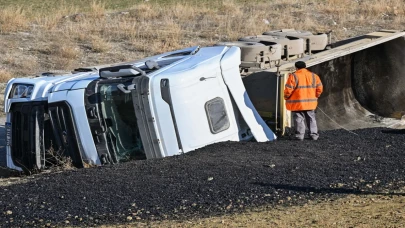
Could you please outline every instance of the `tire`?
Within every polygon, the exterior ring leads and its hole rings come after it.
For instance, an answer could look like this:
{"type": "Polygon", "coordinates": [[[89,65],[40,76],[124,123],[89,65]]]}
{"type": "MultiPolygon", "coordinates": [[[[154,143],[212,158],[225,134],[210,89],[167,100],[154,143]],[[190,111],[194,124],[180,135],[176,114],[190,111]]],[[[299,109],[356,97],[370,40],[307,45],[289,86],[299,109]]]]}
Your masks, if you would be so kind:
{"type": "Polygon", "coordinates": [[[259,35],[255,36],[251,36],[240,38],[239,41],[258,42],[262,43],[268,46],[272,45],[272,44],[276,43],[280,44],[283,49],[287,44],[288,48],[288,55],[295,55],[304,53],[304,41],[303,39],[291,36],[281,37],[266,35],[259,35]]]}
{"type": "Polygon", "coordinates": [[[219,46],[219,45],[228,46],[236,46],[240,47],[241,51],[241,61],[246,62],[259,62],[261,61],[260,56],[265,56],[265,59],[276,60],[280,60],[281,58],[281,49],[282,49],[281,45],[274,42],[267,42],[267,44],[249,41],[239,41],[235,42],[221,42],[214,45],[219,46]]]}

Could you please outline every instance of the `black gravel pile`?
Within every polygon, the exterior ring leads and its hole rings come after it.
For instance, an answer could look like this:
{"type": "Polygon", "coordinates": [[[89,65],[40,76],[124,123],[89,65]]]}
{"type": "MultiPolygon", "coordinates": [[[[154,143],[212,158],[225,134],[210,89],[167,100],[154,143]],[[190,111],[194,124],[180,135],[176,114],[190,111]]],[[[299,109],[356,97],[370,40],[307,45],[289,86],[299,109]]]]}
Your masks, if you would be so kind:
{"type": "Polygon", "coordinates": [[[55,226],[71,225],[84,226],[106,224],[112,225],[142,219],[184,218],[229,213],[257,206],[270,206],[278,204],[295,205],[314,200],[337,197],[347,194],[394,194],[393,190],[405,187],[405,130],[373,129],[356,130],[355,134],[342,130],[322,132],[319,141],[291,141],[282,138],[275,142],[263,143],[247,142],[243,143],[228,142],[212,145],[184,155],[162,159],[129,162],[123,164],[40,175],[28,182],[0,188],[0,223],[4,226],[55,226]]]}

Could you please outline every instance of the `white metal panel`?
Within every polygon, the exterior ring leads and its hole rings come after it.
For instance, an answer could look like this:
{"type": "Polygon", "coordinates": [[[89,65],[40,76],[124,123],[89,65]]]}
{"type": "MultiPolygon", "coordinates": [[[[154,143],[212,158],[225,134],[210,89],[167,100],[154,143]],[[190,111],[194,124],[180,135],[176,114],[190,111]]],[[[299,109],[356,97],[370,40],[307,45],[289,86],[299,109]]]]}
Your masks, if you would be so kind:
{"type": "Polygon", "coordinates": [[[74,90],[79,89],[83,89],[87,88],[88,85],[93,81],[99,78],[99,76],[97,75],[93,75],[88,77],[87,77],[84,79],[79,80],[73,85],[71,89],[74,90]]]}
{"type": "Polygon", "coordinates": [[[70,88],[77,82],[75,81],[72,81],[68,82],[60,83],[54,86],[53,91],[56,91],[54,92],[59,91],[72,89],[70,88]]]}
{"type": "MultiPolygon", "coordinates": [[[[160,92],[157,91],[161,79],[166,78],[170,80],[170,90],[174,112],[184,153],[212,143],[231,140],[235,141],[239,141],[238,129],[232,104],[228,91],[222,79],[220,65],[220,60],[223,54],[228,48],[224,47],[211,47],[209,48],[202,48],[197,54],[153,78],[153,86],[151,93],[155,95],[154,105],[157,115],[156,121],[158,121],[161,133],[165,134],[166,130],[162,129],[165,125],[160,122],[160,117],[163,113],[159,114],[163,100],[159,96],[160,92]],[[206,102],[220,96],[224,101],[230,124],[227,130],[215,134],[211,133],[205,109],[206,102]]],[[[164,110],[169,111],[166,104],[164,110]]],[[[173,129],[171,126],[166,129],[173,129]]],[[[166,153],[171,155],[170,151],[166,153]]]]}
{"type": "Polygon", "coordinates": [[[89,73],[79,73],[74,76],[67,79],[66,80],[55,83],[53,90],[54,91],[70,90],[81,89],[86,88],[91,81],[95,80],[100,77],[97,73],[93,72],[89,73]]]}
{"type": "Polygon", "coordinates": [[[12,85],[12,82],[16,79],[14,78],[13,78],[9,80],[6,87],[4,95],[4,112],[8,112],[11,105],[8,98],[12,88],[13,83],[12,85]]]}
{"type": "Polygon", "coordinates": [[[126,62],[116,63],[103,65],[86,67],[83,68],[92,69],[96,69],[98,70],[102,68],[114,66],[123,65],[142,65],[148,60],[152,60],[173,59],[181,59],[187,57],[187,54],[193,52],[197,51],[199,48],[199,46],[192,46],[194,47],[190,47],[182,49],[164,53],[153,56],[147,57],[143,59],[134,60],[126,62]],[[186,55],[182,55],[182,53],[187,53],[186,55]]]}
{"type": "Polygon", "coordinates": [[[74,121],[76,125],[77,131],[84,154],[82,154],[84,160],[90,164],[101,165],[101,163],[94,143],[87,117],[84,101],[84,97],[85,89],[80,89],[76,90],[68,91],[66,101],[68,102],[72,109],[74,121]]]}
{"type": "Polygon", "coordinates": [[[147,134],[149,135],[143,135],[142,141],[147,144],[151,151],[147,151],[146,158],[157,158],[174,155],[180,153],[179,147],[173,122],[168,104],[163,101],[160,91],[160,81],[162,78],[160,74],[163,72],[167,72],[167,70],[182,63],[191,57],[189,56],[185,56],[168,66],[160,69],[148,75],[148,86],[143,84],[147,81],[136,77],[136,98],[134,98],[135,112],[138,113],[136,118],[140,119],[147,118],[148,122],[143,122],[139,126],[141,134],[147,134]],[[153,133],[149,131],[153,129],[153,133]]]}
{"type": "Polygon", "coordinates": [[[237,47],[231,47],[229,51],[227,51],[221,61],[222,73],[223,78],[243,117],[246,122],[250,128],[253,135],[258,142],[271,141],[277,138],[275,135],[260,116],[255,108],[252,103],[246,91],[239,73],[239,68],[234,66],[240,64],[240,49],[237,47]]]}
{"type": "Polygon", "coordinates": [[[160,85],[161,79],[166,77],[159,75],[155,77],[154,76],[150,83],[151,93],[154,96],[151,96],[152,101],[151,104],[153,107],[155,118],[157,129],[160,136],[160,141],[162,145],[162,156],[170,156],[178,154],[181,152],[178,145],[171,113],[170,109],[169,104],[164,101],[161,94],[160,85]]]}
{"type": "Polygon", "coordinates": [[[215,46],[213,47],[209,47],[201,48],[200,51],[181,62],[170,67],[164,71],[164,74],[176,75],[175,80],[172,80],[172,85],[174,86],[178,85],[191,84],[195,83],[193,76],[194,73],[206,72],[210,70],[208,68],[214,69],[218,69],[220,62],[220,58],[225,51],[228,50],[228,47],[220,46],[215,46]],[[182,76],[176,76],[182,74],[182,76]],[[184,75],[188,75],[185,78],[184,75]]]}
{"type": "Polygon", "coordinates": [[[49,94],[48,99],[48,103],[53,103],[57,102],[64,101],[66,100],[68,91],[57,91],[59,92],[54,92],[49,94]]]}
{"type": "Polygon", "coordinates": [[[48,102],[52,103],[60,101],[66,101],[71,107],[75,125],[79,139],[79,145],[80,143],[84,153],[82,155],[84,160],[90,164],[101,165],[95,145],[92,136],[85,109],[84,98],[85,89],[77,89],[79,90],[63,91],[55,92],[50,94],[48,102]]]}

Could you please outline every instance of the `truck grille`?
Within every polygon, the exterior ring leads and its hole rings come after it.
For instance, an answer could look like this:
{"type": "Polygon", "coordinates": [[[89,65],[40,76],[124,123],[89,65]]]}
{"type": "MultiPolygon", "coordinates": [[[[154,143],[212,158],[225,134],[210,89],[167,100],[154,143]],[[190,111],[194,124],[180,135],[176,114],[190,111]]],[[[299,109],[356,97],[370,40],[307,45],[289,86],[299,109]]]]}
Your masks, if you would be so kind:
{"type": "Polygon", "coordinates": [[[12,117],[12,141],[11,145],[12,151],[12,158],[15,165],[19,166],[25,170],[39,169],[43,167],[45,159],[44,157],[45,153],[43,141],[44,135],[44,107],[45,103],[41,102],[31,102],[27,103],[17,103],[13,105],[11,109],[12,117]]]}
{"type": "Polygon", "coordinates": [[[55,164],[60,161],[65,162],[69,162],[71,161],[74,166],[78,168],[83,168],[83,162],[81,154],[81,148],[79,144],[80,140],[77,139],[76,128],[73,121],[71,109],[69,105],[65,102],[57,102],[49,105],[49,117],[50,121],[48,133],[52,134],[53,141],[47,143],[50,143],[48,153],[47,153],[50,158],[56,160],[51,162],[55,164]],[[65,158],[70,158],[70,161],[64,161],[65,158]]]}
{"type": "Polygon", "coordinates": [[[11,154],[14,164],[20,167],[27,172],[43,169],[68,161],[69,156],[74,166],[83,167],[79,147],[77,143],[76,135],[69,106],[64,102],[53,104],[48,109],[47,102],[25,102],[23,103],[17,103],[13,104],[10,110],[11,116],[12,141],[11,146],[11,154]]]}

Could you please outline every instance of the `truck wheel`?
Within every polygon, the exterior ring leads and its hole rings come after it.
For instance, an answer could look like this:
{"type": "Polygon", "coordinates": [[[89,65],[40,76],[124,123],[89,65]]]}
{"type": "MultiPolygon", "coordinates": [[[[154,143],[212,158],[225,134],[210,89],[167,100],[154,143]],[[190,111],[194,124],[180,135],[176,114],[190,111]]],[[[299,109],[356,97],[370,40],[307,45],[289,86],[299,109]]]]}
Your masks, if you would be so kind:
{"type": "Polygon", "coordinates": [[[272,61],[277,61],[281,59],[281,45],[274,42],[267,42],[266,45],[262,43],[247,41],[238,41],[236,42],[221,42],[216,44],[216,46],[222,45],[227,46],[236,46],[240,47],[241,51],[241,62],[255,62],[259,63],[262,62],[264,63],[272,61]]]}

